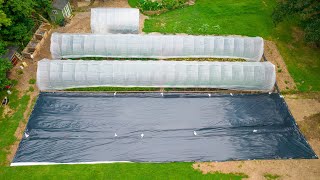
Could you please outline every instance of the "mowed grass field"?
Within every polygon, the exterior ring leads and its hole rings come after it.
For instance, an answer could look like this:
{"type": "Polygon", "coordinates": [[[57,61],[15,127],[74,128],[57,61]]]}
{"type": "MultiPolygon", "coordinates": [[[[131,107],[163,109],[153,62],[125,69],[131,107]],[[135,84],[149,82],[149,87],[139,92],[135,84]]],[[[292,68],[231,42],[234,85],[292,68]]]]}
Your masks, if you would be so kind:
{"type": "MultiPolygon", "coordinates": [[[[304,43],[303,38],[303,32],[298,28],[297,17],[291,17],[284,22],[274,26],[272,19],[272,13],[276,4],[276,0],[242,0],[238,1],[232,0],[197,0],[195,5],[167,12],[159,15],[155,15],[146,20],[144,26],[143,32],[157,32],[170,34],[183,33],[198,35],[233,35],[260,36],[265,39],[274,41],[279,49],[284,59],[290,73],[297,85],[299,91],[320,91],[320,49],[314,48],[304,43]]],[[[135,6],[138,0],[129,0],[130,5],[135,6]]]]}
{"type": "Polygon", "coordinates": [[[125,163],[116,163],[112,164],[81,165],[60,165],[40,166],[18,167],[0,167],[0,179],[140,179],[175,179],[173,180],[182,179],[217,179],[221,180],[240,179],[247,177],[246,175],[224,174],[218,172],[211,174],[203,174],[199,171],[194,170],[191,163],[125,163]]]}

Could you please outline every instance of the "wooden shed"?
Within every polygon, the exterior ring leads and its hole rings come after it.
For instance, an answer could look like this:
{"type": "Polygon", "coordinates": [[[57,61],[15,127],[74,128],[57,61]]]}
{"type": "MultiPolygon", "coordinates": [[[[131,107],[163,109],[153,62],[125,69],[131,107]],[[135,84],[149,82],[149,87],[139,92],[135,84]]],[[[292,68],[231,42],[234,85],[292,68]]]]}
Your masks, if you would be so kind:
{"type": "Polygon", "coordinates": [[[7,49],[8,49],[7,53],[1,56],[1,58],[3,58],[7,59],[14,65],[16,65],[20,59],[20,61],[24,58],[17,52],[18,48],[17,46],[8,46],[7,49]]]}

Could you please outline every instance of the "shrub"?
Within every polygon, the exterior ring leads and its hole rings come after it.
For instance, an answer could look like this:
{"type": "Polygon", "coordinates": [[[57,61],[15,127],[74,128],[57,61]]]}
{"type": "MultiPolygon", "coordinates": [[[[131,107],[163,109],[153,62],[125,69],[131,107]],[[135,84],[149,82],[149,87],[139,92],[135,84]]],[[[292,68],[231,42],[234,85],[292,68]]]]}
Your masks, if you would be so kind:
{"type": "Polygon", "coordinates": [[[15,80],[11,80],[11,84],[14,86],[18,84],[18,81],[14,79],[15,80]]]}
{"type": "Polygon", "coordinates": [[[57,24],[62,27],[65,26],[66,22],[65,24],[65,19],[61,19],[57,21],[57,24]]]}
{"type": "Polygon", "coordinates": [[[30,79],[29,82],[29,84],[35,84],[36,80],[34,79],[30,79]]]}
{"type": "Polygon", "coordinates": [[[28,91],[31,92],[35,91],[34,90],[34,87],[30,86],[28,91]]]}
{"type": "Polygon", "coordinates": [[[4,89],[3,88],[11,83],[9,79],[7,77],[7,72],[11,69],[12,65],[7,59],[4,59],[0,58],[0,89],[4,89]]]}
{"type": "Polygon", "coordinates": [[[139,0],[138,2],[138,6],[141,10],[146,11],[153,11],[157,10],[166,9],[170,10],[175,9],[182,6],[186,3],[187,0],[161,0],[157,1],[147,0],[139,0]]]}
{"type": "Polygon", "coordinates": [[[20,69],[18,70],[17,71],[18,75],[22,75],[23,73],[24,72],[20,69]]]}

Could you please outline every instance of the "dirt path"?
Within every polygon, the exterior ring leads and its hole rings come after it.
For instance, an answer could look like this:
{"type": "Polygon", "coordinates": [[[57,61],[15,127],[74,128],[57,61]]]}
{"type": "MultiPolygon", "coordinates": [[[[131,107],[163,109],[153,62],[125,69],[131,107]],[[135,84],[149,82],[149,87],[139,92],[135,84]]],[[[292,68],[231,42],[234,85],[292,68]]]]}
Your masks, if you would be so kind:
{"type": "Polygon", "coordinates": [[[70,22],[63,27],[59,27],[56,29],[55,30],[56,32],[65,33],[91,33],[90,22],[90,12],[77,12],[70,22]]]}
{"type": "Polygon", "coordinates": [[[276,44],[271,41],[264,40],[265,47],[264,54],[268,61],[269,61],[275,65],[276,67],[276,77],[277,83],[281,91],[296,90],[296,86],[294,81],[290,74],[289,73],[285,63],[281,55],[276,46],[276,44]]]}
{"type": "MultiPolygon", "coordinates": [[[[196,163],[192,166],[196,169],[198,169],[204,173],[207,173],[219,171],[225,173],[244,173],[248,175],[250,179],[265,179],[263,174],[268,174],[279,175],[281,179],[305,179],[306,177],[309,179],[319,179],[320,175],[320,159],[314,159],[312,160],[265,160],[243,161],[218,162],[200,163],[196,163]]],[[[299,126],[303,125],[303,123],[309,123],[307,120],[315,114],[320,113],[320,92],[318,94],[306,97],[302,94],[290,95],[285,96],[285,99],[289,107],[299,126]]],[[[320,153],[320,137],[310,136],[308,141],[318,156],[320,153]]],[[[308,129],[302,133],[309,134],[308,129]]]]}

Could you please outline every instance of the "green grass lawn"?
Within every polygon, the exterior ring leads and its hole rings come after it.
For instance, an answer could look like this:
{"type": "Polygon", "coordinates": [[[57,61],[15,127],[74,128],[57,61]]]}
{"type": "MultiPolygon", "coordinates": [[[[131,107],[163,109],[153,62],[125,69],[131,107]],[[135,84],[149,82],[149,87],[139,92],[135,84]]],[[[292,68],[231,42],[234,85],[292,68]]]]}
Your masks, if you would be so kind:
{"type": "MultiPolygon", "coordinates": [[[[229,0],[197,0],[195,5],[167,12],[160,15],[156,15],[151,17],[145,21],[144,32],[157,32],[174,34],[177,33],[183,33],[199,35],[202,34],[229,35],[233,35],[260,36],[266,39],[274,41],[277,45],[288,67],[290,73],[294,79],[299,91],[320,91],[320,50],[315,48],[311,48],[304,43],[302,37],[297,39],[293,29],[297,26],[295,22],[286,21],[275,27],[272,21],[271,15],[274,7],[276,5],[275,0],[243,0],[239,1],[229,0]]],[[[136,5],[137,0],[129,0],[130,5],[136,5]]]]}
{"type": "MultiPolygon", "coordinates": [[[[18,98],[17,94],[19,93],[15,89],[11,95],[6,95],[8,96],[10,101],[8,105],[9,105],[9,107],[15,111],[12,115],[3,117],[4,116],[0,117],[0,167],[5,165],[8,163],[6,159],[9,149],[10,145],[14,144],[15,140],[16,142],[15,132],[20,122],[24,119],[23,115],[27,107],[30,97],[29,95],[25,95],[20,98],[18,98]]],[[[1,116],[3,112],[3,107],[1,107],[1,116]]]]}
{"type": "Polygon", "coordinates": [[[285,61],[289,71],[294,80],[297,85],[298,89],[303,92],[314,91],[320,91],[320,49],[312,48],[306,45],[303,41],[302,37],[299,38],[295,29],[298,29],[294,25],[298,23],[292,21],[288,21],[281,24],[274,29],[271,39],[276,42],[278,48],[285,61]]]}
{"type": "Polygon", "coordinates": [[[176,33],[199,34],[232,34],[254,36],[261,36],[265,37],[271,34],[273,25],[270,17],[272,12],[272,8],[275,4],[274,1],[266,0],[265,4],[260,0],[243,0],[239,1],[229,0],[197,0],[195,5],[171,11],[151,18],[145,21],[144,31],[147,32],[176,33]]]}
{"type": "Polygon", "coordinates": [[[241,179],[248,176],[240,174],[237,175],[233,174],[223,174],[218,172],[211,174],[203,174],[199,171],[192,169],[192,163],[119,163],[115,163],[113,164],[80,165],[62,165],[18,167],[0,167],[0,179],[49,179],[118,179],[186,179],[224,179],[228,180],[233,179],[241,179]]]}

